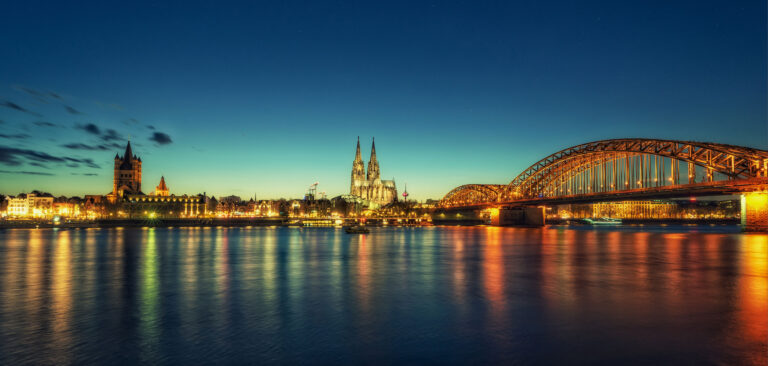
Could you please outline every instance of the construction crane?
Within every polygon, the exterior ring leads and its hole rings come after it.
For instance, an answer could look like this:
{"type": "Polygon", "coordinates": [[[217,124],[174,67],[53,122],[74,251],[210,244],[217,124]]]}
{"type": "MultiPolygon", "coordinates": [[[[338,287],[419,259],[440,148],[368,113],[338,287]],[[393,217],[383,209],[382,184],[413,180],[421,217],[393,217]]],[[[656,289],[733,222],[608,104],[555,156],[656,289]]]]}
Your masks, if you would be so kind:
{"type": "Polygon", "coordinates": [[[317,192],[317,187],[319,184],[319,182],[314,182],[313,184],[309,186],[307,195],[307,199],[312,200],[314,200],[317,192]]]}

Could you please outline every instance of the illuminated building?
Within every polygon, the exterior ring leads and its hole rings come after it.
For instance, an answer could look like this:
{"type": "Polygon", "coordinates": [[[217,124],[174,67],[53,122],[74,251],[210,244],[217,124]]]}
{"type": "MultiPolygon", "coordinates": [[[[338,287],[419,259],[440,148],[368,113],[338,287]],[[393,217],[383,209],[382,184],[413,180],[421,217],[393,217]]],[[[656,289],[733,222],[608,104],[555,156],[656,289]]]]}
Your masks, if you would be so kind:
{"type": "Polygon", "coordinates": [[[54,202],[52,209],[53,214],[64,217],[75,217],[80,215],[80,205],[72,202],[54,202]]]}
{"type": "Polygon", "coordinates": [[[361,198],[375,205],[383,206],[397,199],[397,192],[394,180],[381,180],[379,164],[377,160],[375,145],[375,140],[372,144],[371,153],[366,173],[363,161],[361,157],[359,138],[358,138],[355,157],[351,177],[350,194],[361,198]]]}
{"type": "Polygon", "coordinates": [[[16,197],[5,197],[8,202],[7,207],[7,215],[11,217],[26,217],[38,218],[47,217],[53,215],[53,204],[54,198],[51,196],[43,196],[33,193],[21,194],[16,197]]]}
{"type": "Polygon", "coordinates": [[[166,217],[192,217],[203,216],[207,214],[204,195],[195,195],[191,196],[185,195],[180,196],[170,195],[166,196],[152,195],[125,195],[116,217],[126,217],[130,218],[143,217],[159,218],[166,217]]]}
{"type": "Polygon", "coordinates": [[[107,196],[111,202],[116,202],[118,198],[126,194],[143,194],[141,191],[142,169],[142,160],[133,154],[130,143],[128,142],[123,156],[115,155],[114,163],[113,191],[107,196]]]}
{"type": "Polygon", "coordinates": [[[606,217],[622,219],[734,219],[739,217],[739,203],[734,200],[708,201],[686,200],[645,200],[641,201],[629,201],[607,202],[588,204],[579,204],[561,205],[551,212],[550,218],[556,217],[565,219],[576,218],[595,218],[606,217]]]}
{"type": "Polygon", "coordinates": [[[85,208],[88,215],[102,216],[116,218],[135,218],[144,217],[151,218],[174,217],[194,217],[207,215],[205,195],[186,195],[178,196],[170,194],[163,175],[153,194],[147,195],[141,191],[142,169],[142,160],[134,154],[128,141],[123,157],[116,155],[114,159],[114,168],[113,191],[106,196],[106,202],[97,196],[86,196],[85,208]]]}
{"type": "Polygon", "coordinates": [[[161,178],[160,182],[156,188],[155,191],[154,195],[157,196],[168,196],[170,195],[169,190],[165,182],[164,177],[165,176],[161,176],[161,178]]]}

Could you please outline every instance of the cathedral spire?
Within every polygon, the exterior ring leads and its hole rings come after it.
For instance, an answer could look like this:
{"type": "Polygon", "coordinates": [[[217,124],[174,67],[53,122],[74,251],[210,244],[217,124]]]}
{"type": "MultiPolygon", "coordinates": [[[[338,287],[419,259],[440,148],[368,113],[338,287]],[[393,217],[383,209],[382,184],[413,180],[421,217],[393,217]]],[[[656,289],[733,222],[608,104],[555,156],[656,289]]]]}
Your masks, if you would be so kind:
{"type": "Polygon", "coordinates": [[[356,149],[355,162],[360,161],[362,161],[361,154],[359,137],[358,135],[357,140],[357,145],[356,149]]]}
{"type": "Polygon", "coordinates": [[[366,178],[369,181],[379,179],[380,175],[379,166],[376,155],[375,146],[375,139],[374,137],[372,144],[370,159],[368,163],[366,178]]]}
{"type": "Polygon", "coordinates": [[[370,160],[372,161],[376,161],[375,141],[375,137],[374,136],[372,143],[371,155],[370,160]]]}

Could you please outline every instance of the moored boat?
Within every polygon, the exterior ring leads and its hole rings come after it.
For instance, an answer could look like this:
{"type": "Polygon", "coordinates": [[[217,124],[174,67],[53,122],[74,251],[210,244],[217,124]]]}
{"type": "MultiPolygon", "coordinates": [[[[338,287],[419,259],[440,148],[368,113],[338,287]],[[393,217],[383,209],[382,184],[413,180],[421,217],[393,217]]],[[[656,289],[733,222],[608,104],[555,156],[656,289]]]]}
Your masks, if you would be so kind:
{"type": "Polygon", "coordinates": [[[584,219],[584,223],[585,222],[592,225],[619,225],[623,224],[621,219],[616,219],[612,218],[602,217],[603,218],[595,219],[589,219],[591,218],[584,219]]]}
{"type": "Polygon", "coordinates": [[[363,226],[348,226],[346,227],[345,228],[345,232],[351,234],[365,234],[370,232],[370,231],[367,227],[363,226]]]}

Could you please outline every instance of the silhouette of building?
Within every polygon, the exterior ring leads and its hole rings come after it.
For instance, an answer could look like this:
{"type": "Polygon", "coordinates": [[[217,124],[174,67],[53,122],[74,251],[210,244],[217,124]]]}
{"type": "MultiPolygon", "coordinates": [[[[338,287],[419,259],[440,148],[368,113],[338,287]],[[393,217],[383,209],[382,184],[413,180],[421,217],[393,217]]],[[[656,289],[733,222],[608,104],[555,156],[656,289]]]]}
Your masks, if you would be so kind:
{"type": "Polygon", "coordinates": [[[394,180],[381,180],[380,169],[376,154],[375,145],[375,139],[372,143],[371,153],[366,172],[361,155],[359,137],[358,138],[355,159],[354,159],[351,178],[350,194],[359,197],[376,205],[383,206],[397,199],[397,192],[394,180]]]}

